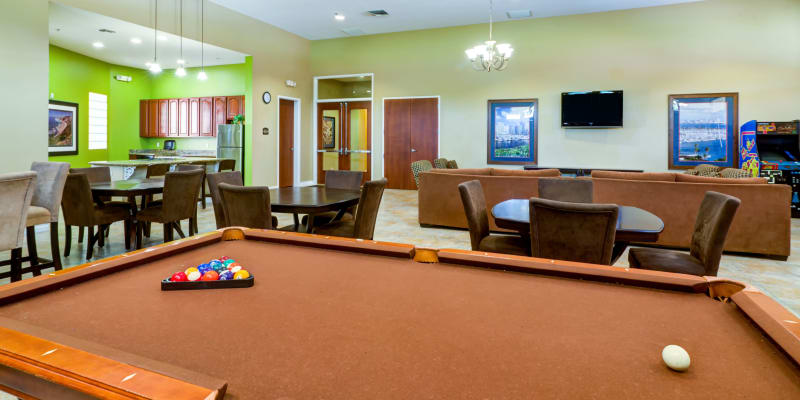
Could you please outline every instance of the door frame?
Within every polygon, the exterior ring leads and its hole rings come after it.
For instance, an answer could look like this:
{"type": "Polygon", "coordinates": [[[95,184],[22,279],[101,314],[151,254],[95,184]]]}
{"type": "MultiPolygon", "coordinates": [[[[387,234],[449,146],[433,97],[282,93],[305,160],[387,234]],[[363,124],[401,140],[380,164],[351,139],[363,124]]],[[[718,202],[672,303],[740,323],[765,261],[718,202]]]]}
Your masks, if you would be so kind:
{"type": "Polygon", "coordinates": [[[381,103],[382,108],[381,113],[381,119],[382,125],[381,130],[382,148],[383,150],[381,156],[381,172],[382,176],[386,176],[385,169],[385,102],[388,100],[424,99],[435,98],[437,99],[437,158],[441,156],[441,110],[442,104],[440,95],[432,95],[428,96],[413,96],[391,97],[383,97],[381,103]]]}
{"type": "MultiPolygon", "coordinates": [[[[370,112],[371,117],[370,126],[370,139],[372,155],[374,156],[374,149],[375,145],[374,138],[374,127],[375,105],[374,97],[375,79],[374,73],[358,73],[356,74],[330,75],[322,76],[314,76],[313,87],[313,95],[312,126],[313,130],[311,151],[313,155],[312,159],[313,179],[309,184],[314,184],[318,182],[317,139],[318,120],[317,105],[320,103],[337,102],[346,102],[371,101],[370,112]],[[318,96],[318,84],[319,80],[342,78],[348,78],[351,77],[371,77],[371,96],[366,98],[332,99],[319,100],[318,96]]],[[[370,173],[366,180],[372,180],[375,168],[370,164],[370,173]]],[[[375,157],[371,157],[371,163],[375,163],[375,157]]]]}
{"type": "Polygon", "coordinates": [[[299,186],[301,173],[300,168],[300,152],[301,136],[301,99],[293,97],[277,95],[276,120],[277,127],[276,140],[276,187],[280,186],[280,111],[280,99],[287,100],[294,102],[294,130],[293,134],[294,148],[292,164],[293,166],[293,173],[292,186],[299,186]]]}

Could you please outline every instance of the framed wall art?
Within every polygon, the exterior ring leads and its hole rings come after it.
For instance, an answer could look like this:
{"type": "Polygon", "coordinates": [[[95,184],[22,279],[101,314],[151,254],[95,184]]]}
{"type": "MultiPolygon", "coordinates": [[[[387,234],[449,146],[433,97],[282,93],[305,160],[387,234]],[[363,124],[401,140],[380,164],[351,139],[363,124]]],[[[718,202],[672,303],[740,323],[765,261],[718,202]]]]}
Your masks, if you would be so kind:
{"type": "Polygon", "coordinates": [[[517,99],[513,100],[488,100],[487,164],[525,164],[536,163],[538,159],[537,155],[538,149],[537,141],[538,137],[538,99],[517,99]]]}
{"type": "Polygon", "coordinates": [[[322,116],[322,148],[336,148],[336,119],[333,117],[322,116]]]}
{"type": "Polygon", "coordinates": [[[738,167],[739,162],[738,151],[738,93],[710,93],[700,94],[668,95],[669,136],[668,165],[669,169],[689,169],[701,164],[709,164],[721,167],[738,167]]]}
{"type": "Polygon", "coordinates": [[[54,100],[50,100],[48,114],[48,152],[50,156],[71,155],[78,155],[78,104],[54,100]]]}

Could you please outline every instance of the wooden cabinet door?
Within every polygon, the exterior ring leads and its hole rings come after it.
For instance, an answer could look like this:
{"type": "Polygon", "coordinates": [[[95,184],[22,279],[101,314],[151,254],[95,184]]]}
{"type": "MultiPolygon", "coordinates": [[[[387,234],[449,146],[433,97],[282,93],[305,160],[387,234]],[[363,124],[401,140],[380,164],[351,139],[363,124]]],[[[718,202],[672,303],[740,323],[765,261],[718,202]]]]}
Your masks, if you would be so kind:
{"type": "Polygon", "coordinates": [[[214,103],[213,98],[209,97],[199,98],[199,136],[215,136],[214,121],[214,103]]]}
{"type": "Polygon", "coordinates": [[[179,107],[179,103],[178,99],[168,99],[169,105],[169,130],[167,136],[178,136],[179,120],[179,113],[178,111],[179,107]]]}
{"type": "Polygon", "coordinates": [[[214,97],[213,100],[214,105],[213,120],[213,125],[226,124],[228,119],[227,114],[227,97],[214,97]]]}
{"type": "Polygon", "coordinates": [[[178,136],[188,136],[189,130],[189,98],[182,98],[178,100],[178,136]]]}
{"type": "Polygon", "coordinates": [[[167,137],[170,131],[170,126],[169,99],[162,99],[158,101],[158,127],[157,136],[162,137],[167,137]]]}
{"type": "Polygon", "coordinates": [[[239,114],[243,114],[243,96],[230,96],[226,98],[227,106],[227,119],[231,120],[239,114]]]}
{"type": "Polygon", "coordinates": [[[199,136],[200,110],[200,98],[192,98],[188,100],[188,136],[199,136]]]}
{"type": "Polygon", "coordinates": [[[148,113],[147,128],[146,137],[154,137],[158,136],[159,112],[159,105],[158,100],[147,100],[148,113]]]}
{"type": "Polygon", "coordinates": [[[139,115],[139,133],[140,137],[148,137],[148,100],[140,100],[139,115]]]}

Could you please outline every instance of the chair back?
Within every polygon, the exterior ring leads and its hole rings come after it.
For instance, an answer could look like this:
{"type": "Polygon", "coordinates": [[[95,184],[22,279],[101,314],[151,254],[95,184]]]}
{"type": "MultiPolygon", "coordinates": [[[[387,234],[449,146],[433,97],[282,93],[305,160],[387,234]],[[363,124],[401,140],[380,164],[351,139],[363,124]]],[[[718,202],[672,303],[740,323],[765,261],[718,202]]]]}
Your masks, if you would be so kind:
{"type": "Polygon", "coordinates": [[[23,172],[0,174],[0,219],[0,251],[5,251],[20,248],[23,241],[28,210],[35,192],[36,173],[31,171],[23,172]]]}
{"type": "Polygon", "coordinates": [[[360,190],[361,184],[363,177],[363,171],[332,170],[325,170],[325,187],[333,189],[360,190]]]}
{"type": "Polygon", "coordinates": [[[702,262],[706,269],[706,276],[716,276],[728,231],[741,202],[738,198],[717,192],[707,191],[701,204],[697,217],[690,247],[690,254],[702,262]]]}
{"type": "Polygon", "coordinates": [[[165,175],[162,210],[165,221],[177,221],[194,217],[197,200],[203,180],[204,172],[196,169],[194,170],[169,172],[165,175]]]}
{"type": "Polygon", "coordinates": [[[110,182],[111,178],[110,167],[91,167],[87,168],[70,168],[68,173],[81,173],[86,175],[89,181],[89,183],[110,182]]]}
{"type": "Polygon", "coordinates": [[[448,160],[446,165],[447,167],[447,169],[458,169],[458,165],[456,161],[457,160],[448,160]]]}
{"type": "Polygon", "coordinates": [[[371,240],[373,237],[379,208],[387,181],[384,177],[383,179],[369,181],[364,184],[356,212],[354,224],[354,238],[365,239],[371,240]]]}
{"type": "Polygon", "coordinates": [[[227,226],[238,226],[250,228],[268,229],[272,229],[272,221],[270,195],[269,187],[253,186],[239,186],[221,182],[218,186],[225,211],[226,222],[227,226]]]}
{"type": "Polygon", "coordinates": [[[208,174],[207,179],[216,221],[216,225],[217,229],[223,228],[228,226],[226,222],[224,208],[220,192],[218,186],[222,183],[237,186],[243,186],[243,179],[241,171],[229,171],[225,172],[221,172],[208,174]]]}
{"type": "Polygon", "coordinates": [[[235,169],[236,164],[236,160],[232,159],[224,159],[219,162],[217,169],[218,172],[227,171],[234,171],[235,169]]]}
{"type": "Polygon", "coordinates": [[[170,170],[170,164],[155,164],[153,165],[148,165],[146,173],[146,178],[165,176],[170,170]]]}
{"type": "Polygon", "coordinates": [[[536,198],[530,198],[531,255],[536,257],[607,265],[611,263],[612,253],[615,237],[618,213],[618,206],[611,204],[589,204],[565,202],[536,198]]]}
{"type": "Polygon", "coordinates": [[[419,160],[411,163],[411,168],[414,179],[417,187],[419,188],[419,174],[426,171],[433,169],[431,162],[427,160],[419,160]]]}
{"type": "Polygon", "coordinates": [[[593,203],[593,184],[591,180],[587,179],[565,178],[538,178],[538,188],[539,198],[566,202],[579,203],[593,203]]]}
{"type": "Polygon", "coordinates": [[[197,164],[177,164],[174,170],[177,171],[195,171],[199,170],[201,171],[205,171],[205,167],[203,165],[197,164]]]}
{"type": "Polygon", "coordinates": [[[473,180],[459,184],[458,187],[461,199],[467,220],[470,234],[471,246],[473,250],[479,250],[479,244],[490,232],[490,228],[486,201],[482,186],[479,180],[473,180]]]}
{"type": "Polygon", "coordinates": [[[438,159],[434,159],[433,164],[435,168],[440,169],[446,169],[447,167],[447,161],[449,161],[445,158],[436,158],[438,159]]]}
{"type": "Polygon", "coordinates": [[[37,173],[36,185],[31,205],[46,208],[50,213],[50,222],[57,222],[59,217],[59,211],[64,187],[69,169],[69,163],[57,162],[33,162],[31,166],[31,170],[37,173]]]}
{"type": "Polygon", "coordinates": [[[69,173],[66,179],[61,203],[64,216],[64,221],[66,225],[77,226],[94,226],[94,213],[95,207],[91,191],[90,183],[88,177],[85,173],[69,173]]]}

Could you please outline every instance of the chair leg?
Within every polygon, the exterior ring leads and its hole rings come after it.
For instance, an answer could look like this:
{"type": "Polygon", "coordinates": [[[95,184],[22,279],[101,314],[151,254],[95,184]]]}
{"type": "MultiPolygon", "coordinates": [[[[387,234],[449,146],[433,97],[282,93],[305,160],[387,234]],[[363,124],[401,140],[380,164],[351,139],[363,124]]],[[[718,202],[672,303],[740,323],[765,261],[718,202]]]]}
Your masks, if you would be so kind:
{"type": "Polygon", "coordinates": [[[171,221],[163,224],[164,238],[164,243],[169,242],[173,240],[173,229],[171,221]]]}
{"type": "Polygon", "coordinates": [[[138,221],[134,224],[136,224],[135,229],[136,229],[135,248],[137,250],[142,248],[143,236],[143,223],[138,221]]]}
{"type": "Polygon", "coordinates": [[[58,229],[58,221],[50,223],[50,238],[53,268],[57,271],[62,269],[62,262],[60,254],[59,242],[58,229]]]}
{"type": "Polygon", "coordinates": [[[20,246],[20,248],[11,249],[10,279],[12,283],[13,282],[20,281],[22,278],[22,250],[20,246]]]}
{"type": "Polygon", "coordinates": [[[201,187],[201,203],[202,209],[206,209],[206,204],[205,200],[206,196],[206,189],[205,191],[206,186],[206,182],[205,175],[201,187]]]}
{"type": "Polygon", "coordinates": [[[105,233],[105,237],[108,238],[110,233],[110,225],[108,225],[104,232],[105,233]]]}
{"type": "Polygon", "coordinates": [[[194,222],[195,218],[193,217],[189,219],[188,230],[189,228],[189,236],[194,236],[195,232],[194,231],[194,222]]]}
{"type": "Polygon", "coordinates": [[[34,276],[40,275],[40,269],[35,267],[39,264],[38,250],[37,252],[36,241],[35,226],[26,227],[26,238],[28,253],[30,261],[30,265],[32,268],[34,276]]]}
{"type": "MultiPolygon", "coordinates": [[[[172,224],[175,230],[179,235],[181,238],[185,238],[186,237],[182,230],[180,223],[180,221],[175,221],[177,222],[173,222],[172,224]]],[[[191,220],[189,223],[189,224],[191,230],[191,220]]]]}
{"type": "Polygon", "coordinates": [[[86,259],[89,260],[92,258],[93,252],[93,248],[97,239],[94,232],[94,228],[93,226],[89,226],[88,228],[87,226],[87,248],[86,259]]]}
{"type": "Polygon", "coordinates": [[[79,230],[78,243],[82,244],[84,239],[84,227],[80,225],[79,230]]]}
{"type": "Polygon", "coordinates": [[[103,248],[105,244],[105,231],[108,227],[108,225],[99,225],[98,228],[97,243],[100,248],[103,248]]]}
{"type": "Polygon", "coordinates": [[[64,256],[67,257],[70,255],[71,244],[72,238],[72,226],[70,225],[65,225],[65,239],[64,256]]]}
{"type": "Polygon", "coordinates": [[[123,222],[124,226],[124,237],[125,247],[126,251],[131,249],[131,245],[130,241],[131,237],[131,220],[126,218],[123,222]]]}

